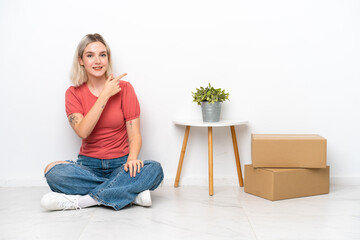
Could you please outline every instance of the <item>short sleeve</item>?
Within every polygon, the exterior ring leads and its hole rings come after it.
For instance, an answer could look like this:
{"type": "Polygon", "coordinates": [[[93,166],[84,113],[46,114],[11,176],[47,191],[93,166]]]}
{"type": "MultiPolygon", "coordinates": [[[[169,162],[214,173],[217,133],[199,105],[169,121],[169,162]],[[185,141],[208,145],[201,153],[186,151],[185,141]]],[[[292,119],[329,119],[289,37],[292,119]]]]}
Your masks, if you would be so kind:
{"type": "Polygon", "coordinates": [[[84,114],[83,111],[83,109],[79,96],[77,96],[75,87],[69,87],[66,92],[65,97],[65,108],[67,116],[74,113],[79,113],[84,114]]]}
{"type": "Polygon", "coordinates": [[[121,80],[120,85],[122,89],[122,108],[125,120],[125,121],[129,121],[134,119],[140,117],[140,107],[139,102],[136,95],[133,86],[128,82],[122,81],[121,80]]]}

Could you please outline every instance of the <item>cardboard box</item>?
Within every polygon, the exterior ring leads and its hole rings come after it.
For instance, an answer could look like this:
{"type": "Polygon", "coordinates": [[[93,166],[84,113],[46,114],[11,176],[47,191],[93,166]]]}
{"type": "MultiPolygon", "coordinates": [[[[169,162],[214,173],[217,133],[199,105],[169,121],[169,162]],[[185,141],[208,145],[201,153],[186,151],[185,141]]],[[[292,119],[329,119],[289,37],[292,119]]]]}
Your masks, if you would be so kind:
{"type": "Polygon", "coordinates": [[[291,168],[326,168],[327,140],[319,135],[305,134],[252,134],[252,161],[253,167],[269,167],[276,168],[280,167],[291,168]]]}
{"type": "Polygon", "coordinates": [[[294,198],[329,193],[329,165],[325,168],[309,169],[305,169],[295,168],[291,169],[281,168],[255,168],[251,165],[245,165],[245,181],[244,192],[252,194],[270,200],[276,200],[294,198]]]}

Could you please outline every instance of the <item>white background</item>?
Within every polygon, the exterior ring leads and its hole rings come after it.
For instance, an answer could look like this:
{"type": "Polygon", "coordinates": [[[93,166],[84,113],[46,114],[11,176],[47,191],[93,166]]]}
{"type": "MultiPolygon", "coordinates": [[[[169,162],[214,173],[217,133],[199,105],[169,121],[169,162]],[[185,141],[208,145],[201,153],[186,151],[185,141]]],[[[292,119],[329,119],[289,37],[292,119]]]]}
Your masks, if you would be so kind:
{"type": "MultiPolygon", "coordinates": [[[[326,0],[318,1],[232,1],[190,0],[174,1],[164,0],[92,1],[0,0],[0,7],[0,112],[0,186],[44,184],[42,172],[46,164],[54,160],[76,159],[81,142],[68,124],[64,108],[64,93],[70,85],[69,72],[76,45],[85,34],[96,32],[102,34],[110,45],[113,55],[115,74],[129,73],[125,79],[133,84],[141,104],[141,127],[143,138],[142,159],[153,159],[162,163],[167,183],[171,184],[175,176],[185,127],[173,125],[172,120],[177,117],[201,118],[201,108],[192,102],[191,92],[209,82],[230,92],[230,101],[223,104],[222,118],[249,120],[249,126],[236,128],[242,165],[251,163],[250,140],[251,133],[304,133],[319,134],[328,139],[328,163],[331,167],[331,179],[341,182],[359,182],[360,152],[359,132],[360,116],[359,110],[360,102],[359,86],[360,72],[360,2],[347,0],[330,1],[326,0]]],[[[206,184],[208,176],[207,159],[207,128],[191,129],[182,175],[181,183],[206,184]]],[[[230,132],[227,128],[214,129],[214,169],[215,183],[236,183],[236,170],[230,132]]]]}

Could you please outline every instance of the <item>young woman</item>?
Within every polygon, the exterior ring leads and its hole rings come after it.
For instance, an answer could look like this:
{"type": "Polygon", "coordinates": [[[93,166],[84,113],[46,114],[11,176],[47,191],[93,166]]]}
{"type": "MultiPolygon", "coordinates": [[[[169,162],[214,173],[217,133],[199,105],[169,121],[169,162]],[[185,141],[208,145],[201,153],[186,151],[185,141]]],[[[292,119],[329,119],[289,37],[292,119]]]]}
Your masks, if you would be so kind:
{"type": "Polygon", "coordinates": [[[121,80],[127,73],[114,78],[112,74],[111,52],[107,44],[100,34],[88,34],[80,42],[77,48],[73,62],[71,77],[73,85],[66,92],[66,111],[70,125],[82,140],[80,151],[77,161],[59,161],[51,163],[45,168],[45,176],[48,184],[53,192],[44,195],[41,201],[41,205],[48,210],[76,209],[99,205],[109,206],[118,210],[132,203],[143,206],[151,206],[150,190],[155,190],[163,179],[163,173],[161,165],[155,161],[147,160],[143,161],[138,159],[142,141],[140,130],[140,110],[139,103],[132,85],[128,82],[121,80]]]}

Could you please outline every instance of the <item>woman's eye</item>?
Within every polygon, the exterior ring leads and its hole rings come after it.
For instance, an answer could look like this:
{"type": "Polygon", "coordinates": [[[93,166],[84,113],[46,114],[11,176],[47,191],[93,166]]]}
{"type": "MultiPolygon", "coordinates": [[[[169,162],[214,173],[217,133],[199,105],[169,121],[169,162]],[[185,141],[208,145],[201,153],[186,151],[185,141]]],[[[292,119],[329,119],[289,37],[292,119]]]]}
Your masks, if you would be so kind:
{"type": "Polygon", "coordinates": [[[101,57],[106,57],[108,55],[104,54],[101,54],[101,57]]]}
{"type": "Polygon", "coordinates": [[[89,54],[89,55],[86,56],[89,58],[91,58],[93,56],[89,54]]]}

